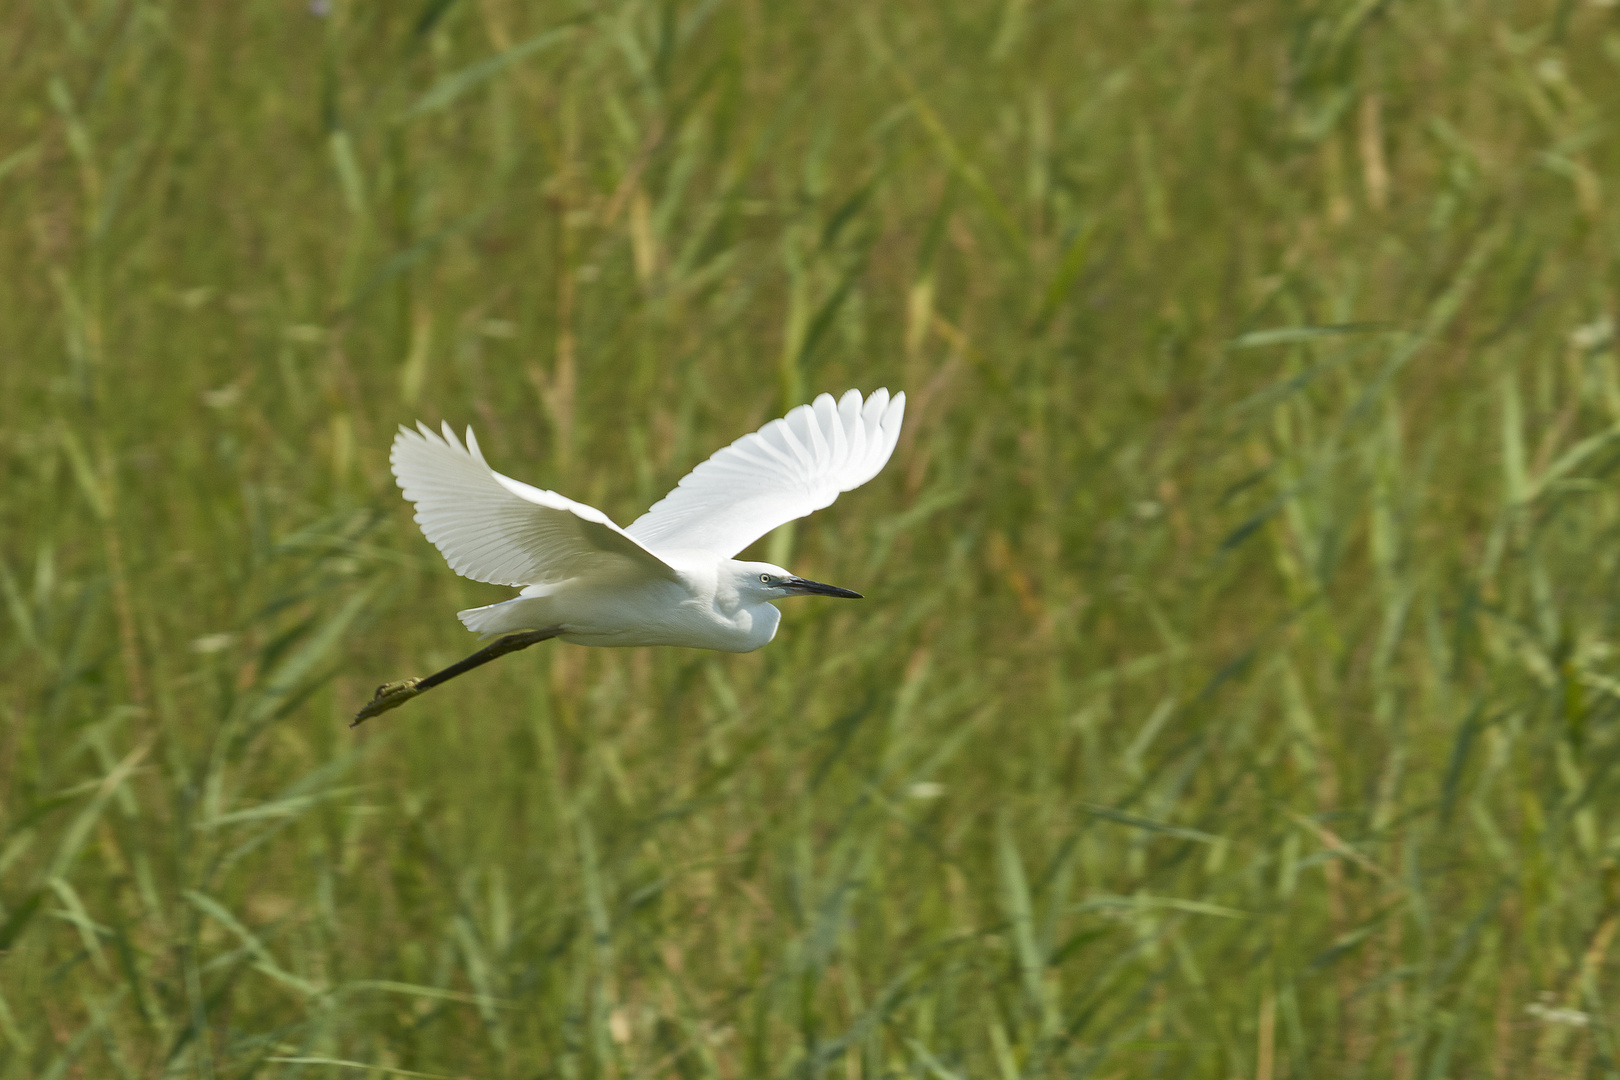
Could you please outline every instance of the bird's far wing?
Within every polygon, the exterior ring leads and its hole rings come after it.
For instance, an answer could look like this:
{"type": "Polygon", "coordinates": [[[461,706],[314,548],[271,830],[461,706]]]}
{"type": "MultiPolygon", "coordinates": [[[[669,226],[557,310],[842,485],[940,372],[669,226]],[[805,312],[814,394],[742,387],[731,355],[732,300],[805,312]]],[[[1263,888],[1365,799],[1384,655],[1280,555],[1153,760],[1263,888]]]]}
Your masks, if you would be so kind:
{"type": "Polygon", "coordinates": [[[837,402],[827,393],[725,447],[684,477],[676,488],[628,527],[626,533],[653,551],[700,548],[728,558],[776,527],[830,505],[840,493],[859,487],[877,474],[891,456],[901,429],[906,395],[879,389],[863,401],[858,390],[850,390],[837,402]]]}
{"type": "Polygon", "coordinates": [[[469,427],[465,447],[445,423],[442,437],[419,423],[417,432],[401,427],[389,455],[393,473],[406,499],[416,505],[415,521],[458,574],[478,581],[517,586],[565,580],[586,573],[641,573],[667,577],[674,575],[670,567],[629,536],[599,510],[495,473],[486,463],[469,427]]]}

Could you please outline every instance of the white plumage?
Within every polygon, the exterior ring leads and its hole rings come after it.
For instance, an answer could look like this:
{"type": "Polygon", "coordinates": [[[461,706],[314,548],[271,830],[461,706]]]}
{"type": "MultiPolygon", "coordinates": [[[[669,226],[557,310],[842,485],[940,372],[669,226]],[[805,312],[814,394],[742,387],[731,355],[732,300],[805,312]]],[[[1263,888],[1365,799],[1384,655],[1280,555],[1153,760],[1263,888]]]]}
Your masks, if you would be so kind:
{"type": "Polygon", "coordinates": [[[393,444],[390,464],[405,497],[416,506],[415,520],[456,572],[474,580],[523,587],[513,600],[458,613],[468,628],[485,635],[543,630],[584,645],[680,645],[740,652],[758,648],[773,638],[780,617],[771,601],[793,594],[858,595],[797,577],[772,564],[736,561],[733,556],[770,530],[822,508],[875,476],[892,455],[903,421],[905,395],[878,390],[865,399],[853,389],[837,401],[825,394],[725,447],[695,469],[626,530],[599,510],[504,476],[488,467],[469,428],[464,445],[446,424],[442,436],[419,424],[417,430],[401,429],[393,444]]]}
{"type": "Polygon", "coordinates": [[[840,493],[858,488],[878,474],[891,455],[899,435],[904,409],[903,392],[891,401],[887,389],[879,389],[863,402],[859,391],[849,390],[837,404],[827,393],[721,449],[681,480],[678,486],[633,523],[626,532],[654,551],[669,548],[700,548],[728,558],[777,527],[830,505],[840,493]]]}
{"type": "Polygon", "coordinates": [[[599,510],[512,479],[492,470],[484,459],[471,429],[467,430],[465,448],[446,422],[441,438],[419,422],[416,433],[402,428],[395,440],[389,461],[405,498],[417,506],[415,520],[457,574],[479,581],[515,587],[618,571],[668,574],[670,569],[599,510]]]}

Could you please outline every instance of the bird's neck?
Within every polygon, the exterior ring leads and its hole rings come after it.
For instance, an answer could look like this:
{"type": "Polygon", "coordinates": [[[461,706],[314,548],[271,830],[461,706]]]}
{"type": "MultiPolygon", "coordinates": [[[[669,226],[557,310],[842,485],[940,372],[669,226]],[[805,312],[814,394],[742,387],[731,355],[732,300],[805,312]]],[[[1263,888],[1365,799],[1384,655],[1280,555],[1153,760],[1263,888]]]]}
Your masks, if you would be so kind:
{"type": "Polygon", "coordinates": [[[774,638],[781,619],[780,611],[770,602],[750,593],[746,586],[752,579],[751,573],[744,572],[735,560],[715,558],[710,554],[706,565],[698,569],[702,579],[701,590],[707,593],[712,612],[720,620],[730,624],[745,642],[739,651],[749,651],[762,646],[774,638]]]}
{"type": "Polygon", "coordinates": [[[776,634],[781,618],[780,611],[772,604],[762,601],[741,606],[731,618],[733,623],[747,638],[746,651],[757,649],[770,642],[776,634]]]}

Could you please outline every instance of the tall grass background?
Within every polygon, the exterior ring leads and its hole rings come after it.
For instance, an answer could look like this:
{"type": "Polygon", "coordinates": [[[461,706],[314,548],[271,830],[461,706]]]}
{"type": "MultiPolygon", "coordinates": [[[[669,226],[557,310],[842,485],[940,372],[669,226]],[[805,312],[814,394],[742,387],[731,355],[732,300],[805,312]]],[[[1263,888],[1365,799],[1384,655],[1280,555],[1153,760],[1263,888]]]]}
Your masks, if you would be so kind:
{"type": "Polygon", "coordinates": [[[1609,1077],[1618,1071],[1614,938],[1620,923],[1620,369],[1615,350],[1620,12],[1592,0],[797,4],[681,2],[12,0],[0,50],[0,1077],[1308,1077],[1609,1077]],[[754,550],[869,599],[787,603],[779,640],[755,655],[544,646],[480,671],[354,732],[344,724],[377,683],[431,670],[471,650],[452,612],[506,593],[455,578],[413,526],[385,464],[398,422],[472,423],[496,467],[631,519],[711,450],[817,392],[884,385],[909,392],[906,434],[879,479],[754,550]]]}

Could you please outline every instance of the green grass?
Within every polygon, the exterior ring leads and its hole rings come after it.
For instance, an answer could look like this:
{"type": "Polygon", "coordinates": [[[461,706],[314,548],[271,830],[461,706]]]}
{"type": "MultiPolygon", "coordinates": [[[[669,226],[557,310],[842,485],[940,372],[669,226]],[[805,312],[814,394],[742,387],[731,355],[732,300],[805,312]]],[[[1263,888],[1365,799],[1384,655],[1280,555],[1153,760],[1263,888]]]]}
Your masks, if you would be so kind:
{"type": "Polygon", "coordinates": [[[1614,938],[1620,919],[1620,369],[1618,354],[1620,15],[1585,0],[822,4],[334,0],[327,15],[294,1],[20,0],[5,9],[0,78],[0,1078],[265,1077],[1361,1077],[1609,1077],[1620,1071],[1614,938]],[[876,482],[759,545],[759,553],[869,599],[788,603],[778,641],[750,656],[546,645],[484,669],[353,732],[344,724],[377,683],[430,671],[472,649],[452,612],[506,593],[455,578],[415,529],[385,466],[397,422],[472,422],[496,467],[631,519],[706,453],[816,392],[882,385],[909,392],[906,437],[876,482]]]}

